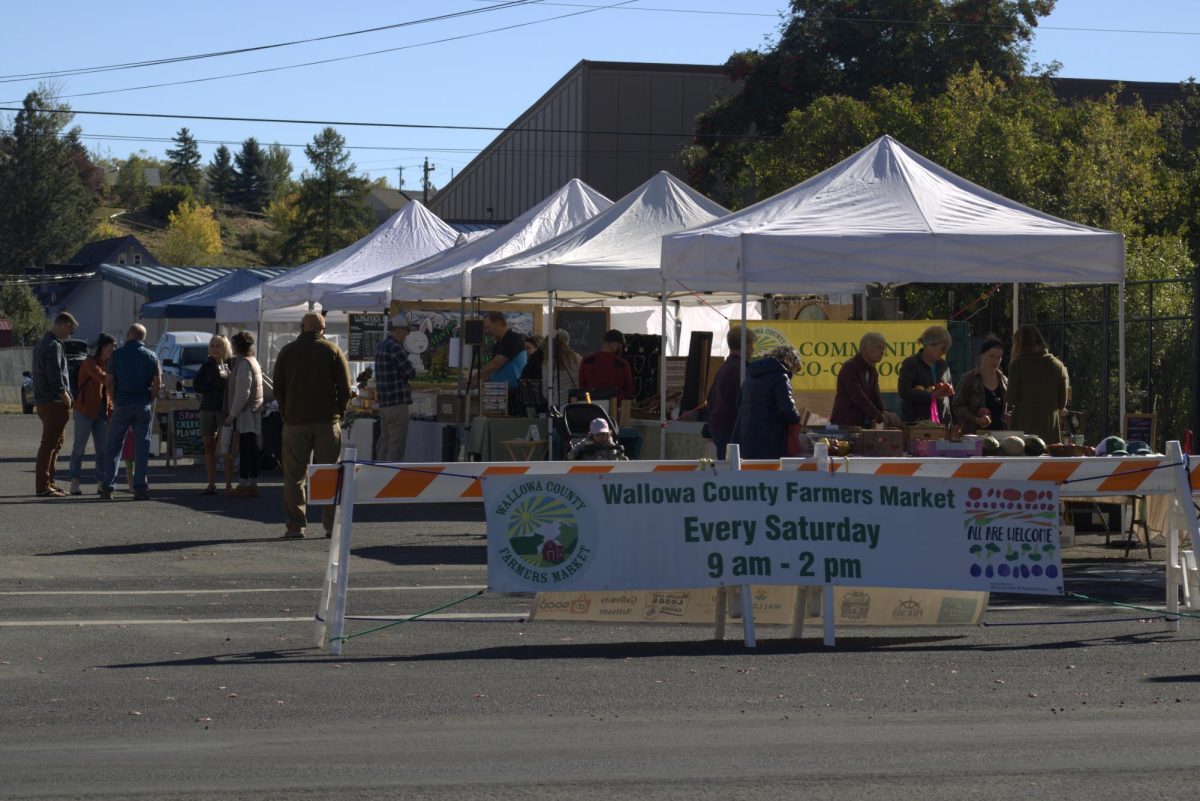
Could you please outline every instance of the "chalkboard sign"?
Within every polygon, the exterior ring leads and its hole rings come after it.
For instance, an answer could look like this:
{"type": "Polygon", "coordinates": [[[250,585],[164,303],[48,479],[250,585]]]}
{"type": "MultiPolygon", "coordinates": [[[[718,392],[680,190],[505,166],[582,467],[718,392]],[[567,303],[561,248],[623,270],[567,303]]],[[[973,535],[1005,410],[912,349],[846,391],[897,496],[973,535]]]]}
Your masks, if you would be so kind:
{"type": "Polygon", "coordinates": [[[571,348],[582,356],[586,356],[600,349],[605,331],[609,329],[610,311],[606,308],[580,308],[576,309],[555,309],[555,330],[563,329],[569,334],[571,348]]]}
{"type": "Polygon", "coordinates": [[[347,356],[350,361],[368,361],[373,360],[378,346],[387,335],[387,315],[383,313],[361,313],[359,314],[348,314],[349,339],[347,356]]]}
{"type": "Polygon", "coordinates": [[[1126,414],[1125,419],[1125,438],[1127,442],[1138,441],[1146,443],[1153,449],[1155,445],[1154,441],[1156,434],[1156,423],[1154,414],[1126,414]]]}
{"type": "Polygon", "coordinates": [[[200,411],[196,409],[174,409],[170,413],[173,440],[172,445],[175,457],[186,456],[195,456],[204,454],[204,448],[200,430],[200,411]]]}

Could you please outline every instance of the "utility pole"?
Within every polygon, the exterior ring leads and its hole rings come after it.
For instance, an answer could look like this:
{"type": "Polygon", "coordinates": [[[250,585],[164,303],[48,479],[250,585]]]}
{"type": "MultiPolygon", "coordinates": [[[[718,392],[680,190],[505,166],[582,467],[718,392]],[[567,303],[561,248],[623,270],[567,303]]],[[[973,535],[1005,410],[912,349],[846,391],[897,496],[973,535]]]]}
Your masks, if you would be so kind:
{"type": "Polygon", "coordinates": [[[404,180],[403,176],[404,166],[397,166],[398,174],[398,189],[403,189],[404,184],[404,180]]]}
{"type": "Polygon", "coordinates": [[[431,185],[429,178],[430,173],[436,169],[436,165],[431,165],[427,157],[424,160],[422,171],[423,175],[422,179],[423,199],[424,205],[428,205],[429,192],[431,185]]]}

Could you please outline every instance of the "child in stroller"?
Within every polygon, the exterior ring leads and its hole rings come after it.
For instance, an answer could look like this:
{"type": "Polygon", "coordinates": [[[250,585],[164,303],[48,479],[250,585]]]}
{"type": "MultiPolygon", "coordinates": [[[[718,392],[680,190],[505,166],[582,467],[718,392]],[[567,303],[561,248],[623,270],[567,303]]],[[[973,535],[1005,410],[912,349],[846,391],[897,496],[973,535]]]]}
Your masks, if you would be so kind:
{"type": "Polygon", "coordinates": [[[623,461],[627,460],[623,447],[613,439],[612,431],[608,421],[603,418],[597,418],[591,421],[589,428],[589,436],[574,446],[568,455],[568,460],[587,461],[623,461]]]}

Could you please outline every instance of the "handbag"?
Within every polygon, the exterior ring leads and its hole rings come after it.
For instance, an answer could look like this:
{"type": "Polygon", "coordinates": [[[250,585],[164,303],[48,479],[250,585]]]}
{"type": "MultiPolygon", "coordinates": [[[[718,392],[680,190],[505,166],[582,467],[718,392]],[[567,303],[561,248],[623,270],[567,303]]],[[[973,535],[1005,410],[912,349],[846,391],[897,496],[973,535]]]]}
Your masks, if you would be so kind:
{"type": "Polygon", "coordinates": [[[219,442],[218,453],[223,455],[231,452],[233,436],[233,427],[232,423],[224,423],[221,428],[219,442]]]}

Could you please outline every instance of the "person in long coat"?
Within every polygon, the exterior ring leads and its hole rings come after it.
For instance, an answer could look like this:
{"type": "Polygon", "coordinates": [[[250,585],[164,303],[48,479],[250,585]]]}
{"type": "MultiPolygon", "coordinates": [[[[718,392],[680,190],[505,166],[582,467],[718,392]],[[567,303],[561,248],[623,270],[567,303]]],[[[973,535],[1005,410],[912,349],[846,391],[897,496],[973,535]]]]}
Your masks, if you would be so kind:
{"type": "Polygon", "coordinates": [[[1044,340],[1037,328],[1031,325],[1023,325],[1014,333],[1012,356],[1009,367],[1008,401],[1012,408],[1011,425],[1014,430],[1041,437],[1048,444],[1061,443],[1061,413],[1065,411],[1069,392],[1069,376],[1065,365],[1050,353],[1044,340]]]}
{"type": "Polygon", "coordinates": [[[747,366],[746,379],[742,385],[731,441],[739,445],[741,457],[749,459],[777,459],[786,457],[788,426],[800,423],[791,388],[792,375],[801,368],[801,357],[793,346],[781,346],[768,351],[765,355],[747,366]]]}

